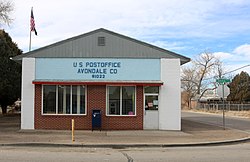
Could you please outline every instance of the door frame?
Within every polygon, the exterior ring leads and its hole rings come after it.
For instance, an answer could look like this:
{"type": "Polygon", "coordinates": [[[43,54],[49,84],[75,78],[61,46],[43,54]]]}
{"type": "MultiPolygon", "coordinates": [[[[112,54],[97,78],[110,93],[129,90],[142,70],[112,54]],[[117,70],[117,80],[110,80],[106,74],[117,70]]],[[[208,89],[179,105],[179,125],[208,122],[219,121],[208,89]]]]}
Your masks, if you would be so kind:
{"type": "MultiPolygon", "coordinates": [[[[146,110],[145,107],[146,106],[145,103],[146,96],[158,96],[158,104],[159,102],[159,93],[144,93],[143,98],[143,129],[150,129],[152,128],[148,128],[146,125],[147,122],[145,121],[147,120],[146,115],[146,111],[150,112],[151,111],[157,111],[159,113],[159,109],[159,108],[158,106],[158,110],[146,110]]],[[[155,119],[155,122],[158,122],[157,124],[158,126],[158,130],[159,128],[159,114],[158,115],[157,119],[155,119]]],[[[152,129],[154,129],[153,127],[152,129]]]]}

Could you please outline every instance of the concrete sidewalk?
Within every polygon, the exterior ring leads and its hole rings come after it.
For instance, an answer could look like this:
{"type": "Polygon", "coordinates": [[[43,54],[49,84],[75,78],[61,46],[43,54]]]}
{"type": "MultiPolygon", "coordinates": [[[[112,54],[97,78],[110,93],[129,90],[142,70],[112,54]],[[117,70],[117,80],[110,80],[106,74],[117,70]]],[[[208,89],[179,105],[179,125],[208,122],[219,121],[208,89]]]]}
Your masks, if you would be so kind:
{"type": "Polygon", "coordinates": [[[13,115],[11,116],[0,116],[0,146],[54,146],[89,147],[144,147],[148,146],[153,147],[188,146],[214,145],[223,144],[228,144],[238,142],[250,141],[250,135],[247,133],[241,131],[229,129],[224,130],[220,127],[205,124],[187,120],[182,120],[182,131],[161,131],[149,130],[127,131],[97,131],[75,130],[75,140],[73,143],[70,130],[34,130],[30,131],[24,130],[20,130],[20,116],[13,115]]]}

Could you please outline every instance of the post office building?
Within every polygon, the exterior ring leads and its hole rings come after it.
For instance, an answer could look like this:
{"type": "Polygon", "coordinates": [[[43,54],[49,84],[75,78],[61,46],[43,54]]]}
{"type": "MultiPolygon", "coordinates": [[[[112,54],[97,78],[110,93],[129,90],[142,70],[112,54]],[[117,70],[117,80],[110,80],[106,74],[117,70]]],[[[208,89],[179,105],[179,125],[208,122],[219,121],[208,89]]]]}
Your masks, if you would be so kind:
{"type": "Polygon", "coordinates": [[[70,129],[72,118],[75,122],[75,128],[81,130],[89,130],[93,129],[93,119],[99,115],[99,125],[102,130],[141,130],[145,129],[164,130],[181,130],[180,66],[190,61],[187,57],[178,54],[155,46],[102,28],[49,45],[23,54],[15,57],[14,60],[22,63],[22,99],[21,122],[21,129],[70,129]]]}

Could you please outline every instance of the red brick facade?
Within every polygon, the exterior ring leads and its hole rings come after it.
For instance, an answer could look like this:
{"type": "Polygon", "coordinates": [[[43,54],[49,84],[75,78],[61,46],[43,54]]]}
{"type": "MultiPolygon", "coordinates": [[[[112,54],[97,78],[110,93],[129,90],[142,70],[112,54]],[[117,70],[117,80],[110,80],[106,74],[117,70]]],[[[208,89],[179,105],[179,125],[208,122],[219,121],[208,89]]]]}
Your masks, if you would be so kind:
{"type": "Polygon", "coordinates": [[[42,112],[42,85],[35,85],[35,120],[34,118],[35,124],[35,129],[63,129],[67,130],[71,129],[71,120],[74,119],[75,121],[75,129],[82,130],[92,130],[92,109],[100,109],[102,114],[102,130],[143,130],[143,86],[136,86],[136,116],[106,116],[106,86],[99,85],[97,86],[90,86],[92,85],[87,86],[87,115],[42,115],[41,110],[42,112]]]}

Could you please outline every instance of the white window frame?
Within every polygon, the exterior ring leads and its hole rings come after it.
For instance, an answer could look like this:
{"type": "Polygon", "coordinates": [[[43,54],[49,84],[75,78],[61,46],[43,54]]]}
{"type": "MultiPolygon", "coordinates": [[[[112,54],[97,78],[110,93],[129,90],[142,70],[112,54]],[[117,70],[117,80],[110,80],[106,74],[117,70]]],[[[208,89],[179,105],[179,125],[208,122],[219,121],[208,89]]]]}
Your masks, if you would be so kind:
{"type": "Polygon", "coordinates": [[[145,87],[143,87],[143,95],[144,93],[143,97],[144,95],[143,100],[143,107],[144,111],[159,111],[159,106],[158,104],[158,109],[156,110],[145,110],[145,102],[146,96],[158,96],[158,103],[159,101],[160,87],[159,88],[159,92],[157,93],[149,93],[145,92],[145,87]]]}
{"type": "Polygon", "coordinates": [[[148,110],[145,109],[145,105],[146,103],[145,102],[146,96],[157,96],[158,98],[158,103],[159,101],[159,94],[155,93],[145,93],[144,96],[144,105],[143,106],[145,111],[159,111],[159,106],[158,104],[158,109],[148,110]]]}
{"type": "Polygon", "coordinates": [[[113,116],[117,117],[121,116],[122,117],[126,116],[131,117],[137,116],[136,110],[137,110],[136,104],[137,102],[137,86],[129,85],[125,86],[127,85],[107,85],[106,88],[106,116],[113,116]],[[134,104],[135,108],[134,113],[133,115],[122,115],[122,89],[121,91],[122,87],[135,87],[135,106],[134,104]],[[120,114],[118,115],[113,114],[109,114],[109,87],[120,87],[120,114]]]}
{"type": "Polygon", "coordinates": [[[43,87],[51,84],[43,84],[42,87],[41,101],[42,99],[41,103],[41,107],[42,111],[41,110],[41,115],[45,115],[46,117],[46,115],[51,116],[51,115],[66,116],[64,115],[68,116],[71,115],[70,116],[74,115],[72,116],[86,116],[87,114],[87,86],[85,85],[75,85],[78,86],[84,86],[85,90],[85,108],[84,106],[85,110],[85,113],[83,114],[72,114],[72,86],[74,85],[69,85],[70,87],[70,94],[71,92],[70,99],[70,114],[62,114],[58,114],[58,86],[60,85],[54,85],[52,86],[56,86],[56,113],[54,114],[48,114],[43,112],[43,96],[44,98],[43,90],[44,88],[43,87]]]}

